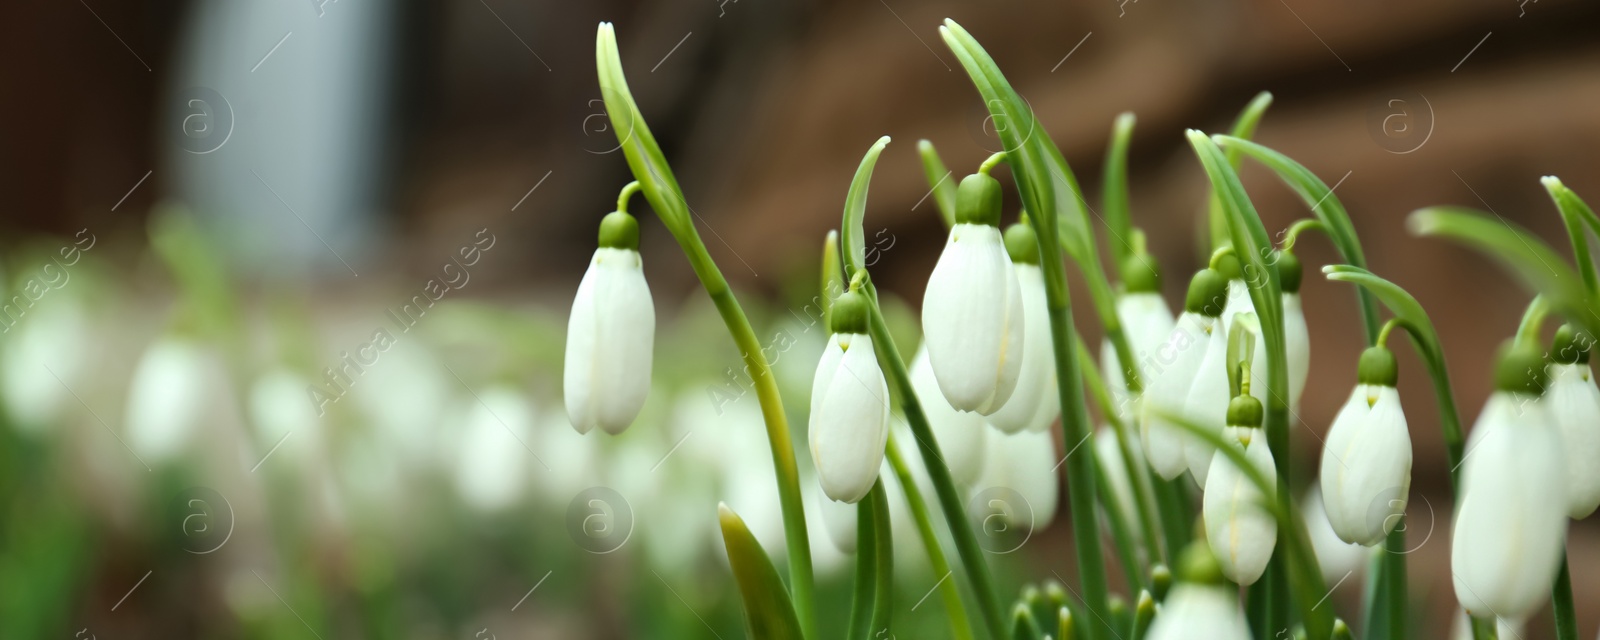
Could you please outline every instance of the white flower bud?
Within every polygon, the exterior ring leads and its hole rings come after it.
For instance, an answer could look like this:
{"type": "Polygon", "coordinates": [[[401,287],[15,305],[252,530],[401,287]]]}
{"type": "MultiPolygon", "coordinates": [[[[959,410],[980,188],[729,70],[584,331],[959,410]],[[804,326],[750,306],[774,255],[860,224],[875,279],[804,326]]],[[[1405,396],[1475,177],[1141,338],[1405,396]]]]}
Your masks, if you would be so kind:
{"type": "MultiPolygon", "coordinates": [[[[1307,383],[1310,363],[1310,346],[1309,331],[1303,309],[1300,293],[1282,293],[1283,320],[1286,346],[1286,363],[1290,408],[1297,408],[1307,383]]],[[[1265,343],[1258,343],[1259,350],[1265,343]]]]}
{"type": "Polygon", "coordinates": [[[1022,354],[1020,371],[1014,392],[1002,407],[989,416],[989,423],[1007,433],[1015,433],[1023,429],[1044,430],[1059,416],[1059,400],[1053,351],[1049,348],[1053,341],[1050,331],[1048,310],[1042,272],[1037,264],[1017,263],[1014,268],[1021,294],[1025,337],[1023,342],[1031,347],[1022,354]]]}
{"type": "MultiPolygon", "coordinates": [[[[1264,494],[1227,455],[1217,454],[1212,460],[1209,472],[1211,482],[1204,494],[1202,506],[1207,540],[1224,575],[1234,582],[1246,587],[1261,578],[1276,545],[1277,523],[1267,506],[1275,497],[1275,491],[1264,494]]],[[[1275,488],[1276,471],[1265,433],[1256,428],[1228,427],[1223,436],[1230,446],[1241,447],[1245,456],[1275,488]],[[1249,443],[1241,443],[1241,436],[1248,437],[1249,443]]]]}
{"type": "MultiPolygon", "coordinates": [[[[1151,364],[1157,351],[1171,335],[1176,323],[1173,313],[1158,292],[1129,292],[1117,298],[1117,313],[1144,385],[1148,390],[1151,364]]],[[[1130,397],[1123,371],[1123,364],[1117,356],[1113,344],[1108,340],[1103,340],[1101,362],[1106,384],[1113,400],[1130,397]]],[[[1133,419],[1132,402],[1125,402],[1116,407],[1120,417],[1126,421],[1133,419]]]]}
{"type": "Polygon", "coordinates": [[[837,550],[845,554],[853,554],[857,551],[858,529],[858,512],[860,508],[856,505],[832,500],[818,493],[816,501],[827,536],[837,550]]]}
{"type": "Polygon", "coordinates": [[[1182,415],[1188,397],[1205,356],[1212,332],[1219,328],[1215,318],[1187,310],[1178,319],[1168,339],[1155,350],[1154,364],[1147,372],[1140,419],[1141,437],[1149,465],[1167,481],[1177,477],[1188,468],[1184,450],[1189,438],[1176,426],[1161,418],[1158,414],[1182,415]]]}
{"type": "Polygon", "coordinates": [[[1407,424],[1396,388],[1379,384],[1361,384],[1356,387],[1329,429],[1321,460],[1320,483],[1329,522],[1340,539],[1350,543],[1372,546],[1381,543],[1399,521],[1407,503],[1411,478],[1412,450],[1407,424]]]}
{"type": "Polygon", "coordinates": [[[603,247],[596,251],[577,291],[569,322],[564,367],[564,399],[570,422],[581,433],[587,433],[597,425],[610,434],[619,434],[627,428],[643,408],[650,386],[655,320],[653,302],[642,271],[642,259],[635,249],[603,247]]]}
{"type": "Polygon", "coordinates": [[[1309,491],[1301,509],[1303,519],[1324,580],[1330,587],[1346,576],[1364,570],[1372,550],[1361,545],[1348,543],[1338,537],[1329,522],[1322,497],[1319,491],[1314,485],[1309,491]]]}
{"type": "MultiPolygon", "coordinates": [[[[976,413],[956,411],[941,393],[924,344],[913,357],[910,374],[912,383],[921,407],[932,431],[941,454],[954,482],[961,487],[970,487],[980,476],[987,460],[985,453],[988,440],[987,428],[982,417],[976,413]]],[[[901,449],[916,449],[915,440],[907,439],[901,449]]]]}
{"type": "Polygon", "coordinates": [[[809,428],[809,443],[820,483],[829,499],[850,503],[858,502],[869,492],[876,480],[883,460],[889,426],[890,404],[887,383],[879,366],[870,336],[858,333],[837,333],[832,335],[817,369],[813,384],[809,428]]]}
{"type": "Polygon", "coordinates": [[[1251,636],[1247,622],[1239,608],[1237,594],[1226,585],[1179,582],[1174,588],[1160,608],[1146,636],[1146,640],[1250,640],[1251,636]]]}
{"type": "Polygon", "coordinates": [[[1033,531],[1042,530],[1052,522],[1058,508],[1059,494],[1059,480],[1056,473],[1059,464],[1052,432],[1024,430],[1015,434],[1007,434],[991,427],[986,429],[989,433],[988,462],[981,477],[974,487],[974,493],[1000,486],[1013,491],[1026,502],[1027,511],[1015,508],[1004,511],[1004,515],[1016,515],[1031,512],[1032,522],[1009,522],[1008,524],[1026,527],[1031,525],[1033,531]]]}
{"type": "Polygon", "coordinates": [[[1582,519],[1593,513],[1600,504],[1600,394],[1587,363],[1560,364],[1552,363],[1549,368],[1550,382],[1541,403],[1545,405],[1559,432],[1566,462],[1567,476],[1568,516],[1574,519],[1582,519]]]}
{"type": "Polygon", "coordinates": [[[1498,390],[1490,396],[1475,425],[1467,447],[1453,531],[1451,565],[1456,596],[1464,608],[1473,615],[1523,618],[1535,611],[1548,595],[1562,557],[1567,529],[1566,469],[1560,438],[1541,404],[1530,394],[1498,390]]]}
{"type": "Polygon", "coordinates": [[[1021,370],[1024,341],[1024,323],[1021,290],[998,228],[985,224],[964,223],[953,226],[945,247],[931,275],[923,300],[922,321],[929,356],[943,395],[955,409],[992,415],[1008,401],[1014,390],[1021,370]]]}

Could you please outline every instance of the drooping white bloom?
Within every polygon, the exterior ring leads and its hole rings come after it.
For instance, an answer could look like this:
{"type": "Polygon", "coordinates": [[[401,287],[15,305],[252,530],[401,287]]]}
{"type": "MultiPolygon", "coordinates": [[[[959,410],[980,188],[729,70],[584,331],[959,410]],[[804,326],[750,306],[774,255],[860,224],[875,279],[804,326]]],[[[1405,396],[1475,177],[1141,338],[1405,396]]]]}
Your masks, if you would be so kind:
{"type": "Polygon", "coordinates": [[[290,369],[280,366],[275,366],[252,382],[249,389],[246,409],[260,441],[271,444],[298,430],[306,433],[296,435],[293,442],[284,441],[279,456],[288,456],[302,462],[310,462],[321,446],[323,429],[313,428],[320,423],[315,407],[306,401],[308,380],[290,369]]]}
{"type": "Polygon", "coordinates": [[[582,434],[598,426],[610,434],[619,434],[628,427],[643,407],[650,385],[655,319],[653,302],[642,271],[642,260],[636,249],[601,247],[595,253],[578,289],[570,316],[564,365],[564,398],[570,422],[582,434]]]}
{"type": "Polygon", "coordinates": [[[1561,443],[1565,456],[1567,478],[1568,516],[1574,519],[1582,519],[1593,513],[1600,504],[1600,390],[1593,379],[1589,364],[1582,362],[1574,362],[1569,364],[1553,363],[1549,366],[1550,383],[1541,402],[1547,407],[1561,438],[1561,443]]]}
{"type": "Polygon", "coordinates": [[[1339,538],[1329,523],[1320,492],[1314,485],[1309,491],[1301,510],[1302,516],[1323,577],[1330,587],[1345,576],[1364,571],[1369,555],[1375,551],[1361,545],[1348,543],[1339,538]]]}
{"type": "Polygon", "coordinates": [[[527,484],[526,471],[532,453],[524,446],[529,438],[533,419],[527,401],[511,388],[498,386],[486,390],[476,398],[466,399],[472,403],[464,413],[467,417],[461,436],[455,468],[456,487],[468,505],[486,512],[499,511],[515,503],[527,484]]]}
{"type": "Polygon", "coordinates": [[[1147,640],[1250,640],[1251,632],[1240,608],[1236,591],[1224,584],[1199,584],[1181,581],[1173,589],[1159,609],[1146,636],[1147,640]]]}
{"type": "MultiPolygon", "coordinates": [[[[1141,379],[1148,389],[1150,372],[1158,351],[1171,335],[1176,325],[1176,318],[1159,292],[1126,292],[1117,299],[1117,313],[1139,369],[1141,379]]],[[[1108,390],[1113,400],[1130,397],[1122,365],[1110,340],[1103,340],[1101,362],[1108,390]]],[[[1133,419],[1132,401],[1118,404],[1119,415],[1125,420],[1133,419]]]]}
{"type": "Polygon", "coordinates": [[[992,415],[1011,398],[1020,375],[1025,343],[1023,304],[1019,284],[998,228],[987,224],[957,223],[952,229],[945,247],[931,275],[923,300],[922,323],[930,360],[944,396],[955,409],[992,415]]]}
{"type": "MultiPolygon", "coordinates": [[[[1142,507],[1137,499],[1132,482],[1139,482],[1146,472],[1144,459],[1138,447],[1134,445],[1130,452],[1132,457],[1131,464],[1125,463],[1117,433],[1109,426],[1103,426],[1095,432],[1094,443],[1098,463],[1103,470],[1116,508],[1132,523],[1139,523],[1139,511],[1142,507]],[[1128,472],[1130,466],[1139,477],[1131,479],[1128,472]]],[[[1129,533],[1138,541],[1142,540],[1143,531],[1141,527],[1133,526],[1129,533]]]]}
{"type": "Polygon", "coordinates": [[[925,346],[918,350],[912,361],[910,374],[912,383],[921,407],[932,430],[941,454],[954,482],[960,487],[970,487],[980,477],[986,461],[985,450],[988,442],[987,427],[979,414],[954,410],[939,389],[925,346]]]}
{"type": "MultiPolygon", "coordinates": [[[[1209,336],[1204,349],[1204,356],[1196,371],[1194,380],[1184,404],[1183,415],[1214,434],[1222,435],[1225,425],[1229,394],[1229,381],[1226,368],[1227,348],[1226,329],[1218,329],[1209,336]]],[[[1186,436],[1183,443],[1185,460],[1192,477],[1201,489],[1205,488],[1215,451],[1215,447],[1208,442],[1196,437],[1186,436]]]]}
{"type": "Polygon", "coordinates": [[[1014,268],[1021,295],[1025,338],[1023,342],[1031,347],[1022,353],[1020,372],[1016,386],[1009,400],[998,410],[989,415],[988,422],[1006,433],[1014,433],[1024,429],[1043,430],[1059,416],[1059,400],[1053,351],[1049,348],[1052,343],[1043,277],[1039,265],[1018,262],[1014,268]]]}
{"type": "MultiPolygon", "coordinates": [[[[863,333],[834,333],[819,363],[813,385],[809,429],[809,443],[820,482],[828,498],[853,504],[865,496],[875,482],[883,460],[889,425],[890,403],[886,381],[878,364],[871,338],[863,333]]],[[[840,303],[836,303],[835,314],[840,311],[840,303]]]]}
{"type": "MultiPolygon", "coordinates": [[[[1282,294],[1283,319],[1286,349],[1286,365],[1288,380],[1289,404],[1291,408],[1298,407],[1308,379],[1310,367],[1310,344],[1309,331],[1302,306],[1301,295],[1297,292],[1286,292],[1282,294]]],[[[1258,343],[1258,348],[1265,345],[1258,343]]]]}
{"type": "Polygon", "coordinates": [[[1355,389],[1328,431],[1321,460],[1320,483],[1330,524],[1342,541],[1369,546],[1379,544],[1396,525],[1404,513],[1409,493],[1412,450],[1407,424],[1396,388],[1380,384],[1359,384],[1355,389]]]}
{"type": "Polygon", "coordinates": [[[1215,318],[1198,313],[1185,311],[1179,318],[1168,340],[1157,348],[1155,365],[1147,372],[1146,389],[1142,400],[1141,439],[1151,467],[1164,478],[1170,480],[1182,474],[1187,468],[1184,447],[1188,439],[1179,428],[1169,423],[1160,414],[1182,415],[1186,401],[1206,353],[1206,345],[1217,326],[1215,318]]]}
{"type": "Polygon", "coordinates": [[[153,466],[169,460],[183,450],[199,428],[199,423],[204,419],[207,400],[212,397],[215,388],[210,384],[216,372],[206,351],[199,345],[186,339],[169,337],[160,339],[143,354],[133,374],[127,404],[125,427],[128,435],[128,444],[145,463],[153,466]]]}
{"type": "Polygon", "coordinates": [[[1012,508],[1004,511],[1003,515],[1020,519],[1026,514],[1031,514],[1031,522],[1014,521],[1008,523],[1017,526],[1031,526],[1033,531],[1040,531],[1051,523],[1058,509],[1059,491],[1057,471],[1059,464],[1052,432],[1026,430],[1013,434],[1008,434],[989,427],[988,461],[982,476],[973,488],[975,493],[998,487],[1009,489],[1024,500],[1027,509],[1012,508]]]}
{"type": "MultiPolygon", "coordinates": [[[[1214,455],[1209,472],[1211,483],[1204,493],[1202,506],[1207,540],[1225,576],[1244,587],[1252,584],[1260,578],[1275,548],[1278,524],[1266,505],[1275,498],[1275,491],[1263,493],[1227,455],[1214,455]]],[[[1246,457],[1266,478],[1270,486],[1275,487],[1277,473],[1265,434],[1259,428],[1230,426],[1223,436],[1231,446],[1240,448],[1246,457]]]]}
{"type": "Polygon", "coordinates": [[[819,494],[816,500],[828,538],[839,551],[846,554],[854,554],[857,548],[858,528],[858,505],[833,500],[819,494]]]}
{"type": "Polygon", "coordinates": [[[15,331],[6,341],[0,363],[0,393],[17,429],[37,434],[57,422],[63,408],[74,402],[68,389],[75,388],[91,352],[89,320],[81,302],[74,296],[37,306],[24,317],[22,322],[11,326],[15,331]]]}
{"type": "Polygon", "coordinates": [[[1542,404],[1528,393],[1500,390],[1491,395],[1474,426],[1463,464],[1461,493],[1455,516],[1452,541],[1452,574],[1457,600],[1472,615],[1523,618],[1534,612],[1548,595],[1564,549],[1567,526],[1566,469],[1560,438],[1542,404]]]}

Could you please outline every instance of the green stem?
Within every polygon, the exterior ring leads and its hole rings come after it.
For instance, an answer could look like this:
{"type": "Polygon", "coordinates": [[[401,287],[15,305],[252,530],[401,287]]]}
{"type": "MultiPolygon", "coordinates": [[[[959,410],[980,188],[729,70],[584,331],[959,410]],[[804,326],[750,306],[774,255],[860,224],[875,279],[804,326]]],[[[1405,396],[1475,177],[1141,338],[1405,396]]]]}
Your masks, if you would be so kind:
{"type": "Polygon", "coordinates": [[[854,592],[847,635],[850,640],[868,640],[874,618],[877,569],[877,519],[874,513],[874,504],[877,500],[881,483],[881,478],[865,498],[857,503],[857,554],[854,592]]]}
{"type": "Polygon", "coordinates": [[[1552,590],[1555,626],[1558,640],[1577,640],[1578,636],[1576,616],[1570,575],[1569,562],[1567,556],[1564,552],[1561,565],[1552,590]]]}
{"type": "Polygon", "coordinates": [[[1498,640],[1498,627],[1496,619],[1491,617],[1487,618],[1472,617],[1470,620],[1474,640],[1498,640]]]}
{"type": "MultiPolygon", "coordinates": [[[[1148,474],[1137,464],[1129,430],[1116,411],[1104,382],[1089,359],[1088,350],[1079,339],[1078,354],[1089,396],[1099,405],[1103,417],[1110,426],[1116,438],[1124,469],[1135,497],[1138,520],[1143,531],[1143,540],[1150,563],[1161,562],[1163,558],[1157,536],[1160,529],[1147,482],[1148,474]]],[[[1142,580],[1132,578],[1128,584],[1146,586],[1142,580]]],[[[1136,567],[1128,567],[1129,572],[1136,572],[1136,567]]]]}
{"type": "Polygon", "coordinates": [[[1136,116],[1132,112],[1123,112],[1114,122],[1111,140],[1105,156],[1102,192],[1102,207],[1108,229],[1115,237],[1115,242],[1109,242],[1114,258],[1114,266],[1120,278],[1125,280],[1127,276],[1123,271],[1125,264],[1135,253],[1129,198],[1127,172],[1128,152],[1136,116]]]}
{"type": "Polygon", "coordinates": [[[1306,230],[1317,230],[1327,232],[1326,226],[1321,220],[1313,218],[1307,218],[1298,220],[1290,226],[1281,245],[1282,251],[1291,251],[1295,246],[1299,235],[1306,230]]]}
{"type": "Polygon", "coordinates": [[[875,639],[892,637],[891,624],[893,585],[893,561],[892,534],[889,507],[883,481],[881,476],[871,491],[872,515],[874,520],[875,554],[876,558],[874,599],[869,638],[875,639]]]}
{"type": "Polygon", "coordinates": [[[951,568],[933,528],[927,504],[898,445],[895,435],[891,431],[886,447],[886,456],[904,492],[912,519],[927,552],[931,568],[940,581],[938,586],[955,640],[972,640],[973,635],[970,622],[951,568]]]}
{"type": "Polygon", "coordinates": [[[957,180],[943,162],[931,141],[919,140],[918,147],[925,177],[930,186],[930,193],[946,230],[954,225],[957,180]]]}
{"type": "Polygon", "coordinates": [[[638,193],[642,190],[642,186],[640,182],[636,180],[627,184],[620,192],[617,201],[617,206],[616,211],[626,213],[629,201],[634,194],[638,193]]]}
{"type": "Polygon", "coordinates": [[[1595,214],[1585,203],[1553,176],[1547,176],[1541,180],[1555,202],[1566,226],[1576,263],[1590,296],[1600,297],[1600,279],[1598,279],[1593,259],[1588,246],[1585,224],[1597,225],[1595,214]]]}
{"type": "Polygon", "coordinates": [[[1005,160],[1006,155],[1004,151],[993,153],[979,165],[978,174],[988,176],[994,167],[1005,160]]]}
{"type": "Polygon", "coordinates": [[[1517,330],[1515,338],[1519,341],[1541,344],[1540,332],[1544,321],[1548,314],[1549,308],[1542,296],[1536,295],[1530,302],[1526,308],[1517,330]]]}

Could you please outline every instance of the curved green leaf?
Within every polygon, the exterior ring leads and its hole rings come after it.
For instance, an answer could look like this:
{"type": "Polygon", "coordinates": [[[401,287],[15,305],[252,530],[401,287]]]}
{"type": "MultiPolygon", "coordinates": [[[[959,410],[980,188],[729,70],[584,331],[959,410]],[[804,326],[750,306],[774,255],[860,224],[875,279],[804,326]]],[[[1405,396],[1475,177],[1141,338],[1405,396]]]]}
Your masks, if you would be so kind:
{"type": "MultiPolygon", "coordinates": [[[[1240,137],[1221,136],[1215,138],[1232,157],[1241,153],[1259,162],[1271,170],[1305,202],[1313,214],[1323,225],[1334,247],[1348,264],[1366,269],[1364,253],[1355,229],[1342,203],[1329,187],[1306,167],[1278,151],[1240,137]]],[[[1379,326],[1375,302],[1364,289],[1358,289],[1357,294],[1369,344],[1376,339],[1379,326]]]]}
{"type": "Polygon", "coordinates": [[[1115,258],[1115,268],[1121,278],[1126,280],[1126,274],[1122,272],[1125,264],[1133,254],[1133,227],[1130,210],[1127,171],[1127,156],[1136,117],[1132,112],[1124,112],[1117,117],[1113,125],[1111,140],[1106,153],[1103,169],[1102,206],[1107,226],[1113,237],[1108,243],[1115,258]]]}
{"type": "Polygon", "coordinates": [[[1286,403],[1287,376],[1284,367],[1284,336],[1281,291],[1277,270],[1266,262],[1272,255],[1273,245],[1258,215],[1244,190],[1237,174],[1216,143],[1202,132],[1190,129],[1186,134],[1206,172],[1219,199],[1237,255],[1243,268],[1243,276],[1261,323],[1269,360],[1269,386],[1277,401],[1286,403]]]}
{"type": "Polygon", "coordinates": [[[1600,235],[1600,219],[1586,203],[1554,176],[1544,176],[1541,180],[1561,214],[1565,223],[1573,249],[1574,257],[1589,293],[1593,296],[1600,296],[1600,279],[1597,279],[1594,262],[1588,246],[1585,226],[1600,235]]]}
{"type": "Polygon", "coordinates": [[[893,596],[893,537],[890,519],[890,508],[881,476],[870,492],[872,517],[874,524],[875,569],[872,612],[869,638],[873,640],[892,637],[891,625],[893,596]]]}
{"type": "MultiPolygon", "coordinates": [[[[1230,132],[1231,137],[1247,139],[1252,137],[1267,108],[1271,105],[1273,98],[1270,92],[1263,91],[1257,94],[1245,107],[1236,118],[1230,132]]],[[[1213,251],[1231,242],[1230,236],[1217,194],[1213,190],[1208,207],[1208,221],[1213,251]]],[[[1240,158],[1237,151],[1230,149],[1226,154],[1230,165],[1237,171],[1240,164],[1240,158]]]]}
{"type": "Polygon", "coordinates": [[[730,565],[739,588],[746,613],[746,631],[749,638],[767,638],[781,640],[803,640],[797,615],[776,569],[766,555],[760,544],[750,532],[740,517],[725,504],[719,504],[719,520],[730,565]]]}
{"type": "Polygon", "coordinates": [[[945,165],[931,141],[924,139],[918,142],[919,154],[926,179],[930,186],[930,192],[946,229],[951,228],[955,223],[955,206],[957,187],[957,179],[945,165]]]}
{"type": "Polygon", "coordinates": [[[1448,237],[1492,257],[1533,293],[1542,295],[1555,309],[1570,321],[1583,327],[1592,335],[1600,335],[1600,307],[1584,288],[1582,280],[1554,250],[1536,236],[1498,217],[1492,219],[1475,210],[1459,207],[1431,207],[1417,210],[1411,214],[1407,222],[1409,230],[1418,235],[1448,237]]]}
{"type": "Polygon", "coordinates": [[[642,190],[657,214],[675,235],[694,232],[691,214],[673,173],[647,125],[632,96],[622,69],[613,26],[603,22],[598,29],[596,56],[600,88],[607,113],[630,168],[641,184],[642,190]]]}
{"type": "Polygon", "coordinates": [[[847,193],[841,230],[842,234],[842,245],[845,250],[846,273],[851,274],[865,266],[865,252],[863,224],[870,180],[877,160],[882,151],[890,142],[890,136],[882,136],[868,150],[863,157],[847,193]]]}

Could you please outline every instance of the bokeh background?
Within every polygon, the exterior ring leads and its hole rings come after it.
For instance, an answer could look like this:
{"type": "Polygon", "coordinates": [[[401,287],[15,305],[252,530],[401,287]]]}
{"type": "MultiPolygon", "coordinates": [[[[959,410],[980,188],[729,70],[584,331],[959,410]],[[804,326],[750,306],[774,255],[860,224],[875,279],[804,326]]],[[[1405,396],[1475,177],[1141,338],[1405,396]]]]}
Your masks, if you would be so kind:
{"type": "MultiPolygon", "coordinates": [[[[874,272],[914,344],[916,304],[943,238],[914,149],[929,138],[960,175],[1000,146],[981,102],[935,32],[940,18],[955,17],[985,44],[1058,142],[1097,208],[1101,160],[1115,114],[1138,113],[1130,167],[1133,215],[1165,269],[1172,302],[1200,260],[1205,180],[1180,134],[1187,127],[1220,131],[1258,90],[1276,97],[1255,138],[1299,160],[1335,187],[1361,235],[1373,270],[1413,291],[1438,324],[1462,412],[1469,421],[1489,391],[1489,360],[1529,297],[1476,253],[1406,233],[1405,214],[1423,205],[1458,204],[1491,211],[1560,245],[1563,230],[1537,178],[1556,174],[1581,195],[1599,199],[1600,7],[1579,1],[1335,2],[1301,0],[1022,2],[707,0],[661,2],[13,0],[0,21],[0,191],[8,299],[37,277],[48,285],[0,334],[5,416],[0,475],[0,635],[7,637],[737,637],[743,632],[711,515],[718,499],[735,505],[776,553],[782,538],[754,399],[719,403],[709,389],[739,389],[736,355],[667,233],[644,215],[643,251],[660,318],[655,390],[640,422],[621,438],[579,437],[566,425],[558,383],[566,310],[594,244],[595,225],[629,177],[598,99],[592,47],[595,24],[614,20],[631,86],[688,195],[710,249],[766,336],[786,330],[801,338],[779,361],[797,436],[820,337],[805,323],[822,235],[835,225],[859,156],[878,135],[894,136],[873,181],[867,226],[882,252],[874,272]],[[612,553],[595,553],[571,533],[568,506],[591,486],[611,487],[634,525],[612,553]],[[319,417],[305,388],[382,329],[395,339],[319,417]],[[392,317],[469,246],[480,250],[469,277],[405,331],[392,317]]],[[[1401,350],[1401,384],[1417,450],[1409,563],[1418,637],[1445,637],[1455,605],[1448,582],[1448,471],[1428,382],[1414,354],[1401,350]]],[[[1335,255],[1319,237],[1301,242],[1315,366],[1292,439],[1302,483],[1315,471],[1320,437],[1351,385],[1362,336],[1347,287],[1314,276],[1335,255]]],[[[1042,530],[1017,554],[995,558],[1008,584],[1074,574],[1063,521],[1042,530]]],[[[1582,633],[1600,627],[1600,526],[1575,524],[1569,544],[1582,633]]],[[[916,603],[934,581],[911,538],[902,543],[903,637],[937,637],[938,602],[916,603]]],[[[1271,229],[1306,215],[1302,203],[1264,171],[1247,164],[1243,179],[1271,229]]],[[[820,528],[812,532],[828,601],[842,608],[850,582],[820,528]]],[[[1361,591],[1352,578],[1330,598],[1350,618],[1361,591]]],[[[1098,333],[1085,301],[1077,311],[1085,334],[1098,333]]],[[[1550,638],[1543,617],[1525,633],[1550,638]]]]}

